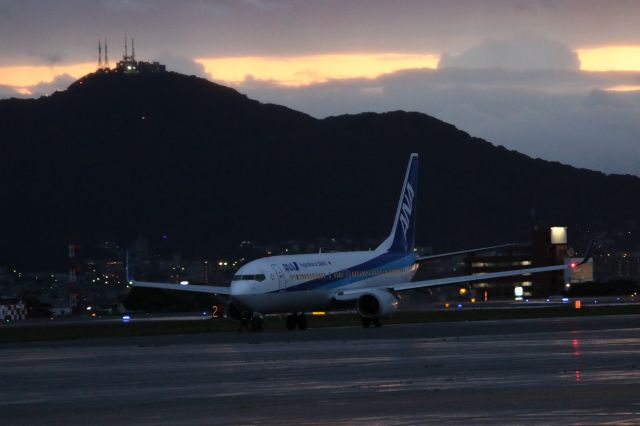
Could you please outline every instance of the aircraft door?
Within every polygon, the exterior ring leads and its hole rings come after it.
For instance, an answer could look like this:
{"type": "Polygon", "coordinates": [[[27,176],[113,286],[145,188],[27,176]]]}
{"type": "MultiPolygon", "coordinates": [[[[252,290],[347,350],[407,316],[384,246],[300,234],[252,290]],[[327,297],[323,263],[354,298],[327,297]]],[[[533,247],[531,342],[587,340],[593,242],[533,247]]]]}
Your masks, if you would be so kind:
{"type": "Polygon", "coordinates": [[[282,268],[276,264],[272,264],[271,267],[275,270],[279,285],[279,291],[283,291],[286,289],[286,285],[287,283],[285,274],[282,268]]]}

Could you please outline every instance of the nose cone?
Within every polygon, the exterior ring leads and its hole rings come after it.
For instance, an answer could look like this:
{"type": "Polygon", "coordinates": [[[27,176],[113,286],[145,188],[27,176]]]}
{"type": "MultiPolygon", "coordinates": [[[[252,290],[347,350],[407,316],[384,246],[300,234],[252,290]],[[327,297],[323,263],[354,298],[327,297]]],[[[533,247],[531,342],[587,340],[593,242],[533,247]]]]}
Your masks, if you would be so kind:
{"type": "Polygon", "coordinates": [[[230,297],[234,304],[239,307],[243,310],[254,311],[258,310],[258,306],[255,306],[255,290],[253,287],[252,282],[246,281],[239,281],[237,282],[232,282],[230,287],[230,297]]]}
{"type": "Polygon", "coordinates": [[[230,286],[230,294],[232,297],[235,296],[240,296],[250,294],[251,290],[251,282],[245,281],[238,281],[236,282],[232,282],[230,286]]]}

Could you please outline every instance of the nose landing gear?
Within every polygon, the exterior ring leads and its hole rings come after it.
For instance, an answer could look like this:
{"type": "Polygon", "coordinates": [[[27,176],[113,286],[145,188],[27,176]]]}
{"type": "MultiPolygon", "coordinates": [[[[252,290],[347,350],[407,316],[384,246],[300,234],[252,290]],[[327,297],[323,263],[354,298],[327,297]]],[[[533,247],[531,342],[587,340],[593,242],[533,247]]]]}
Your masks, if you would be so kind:
{"type": "Polygon", "coordinates": [[[286,328],[289,330],[294,330],[296,327],[301,330],[307,329],[307,321],[306,316],[302,313],[293,313],[286,316],[286,328]]]}
{"type": "Polygon", "coordinates": [[[363,318],[362,316],[361,320],[363,328],[367,328],[373,325],[377,328],[382,327],[382,324],[379,318],[363,318]]]}
{"type": "Polygon", "coordinates": [[[246,311],[242,313],[240,326],[237,332],[242,332],[244,328],[244,330],[252,332],[257,332],[263,330],[263,317],[258,313],[246,311]]]}

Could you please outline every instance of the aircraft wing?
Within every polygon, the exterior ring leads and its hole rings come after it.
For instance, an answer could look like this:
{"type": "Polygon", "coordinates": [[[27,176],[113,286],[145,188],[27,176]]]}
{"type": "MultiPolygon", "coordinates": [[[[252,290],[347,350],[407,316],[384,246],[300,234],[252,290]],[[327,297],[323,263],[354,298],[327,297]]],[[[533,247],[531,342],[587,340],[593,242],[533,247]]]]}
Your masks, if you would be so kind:
{"type": "Polygon", "coordinates": [[[199,285],[195,285],[191,284],[183,285],[167,283],[137,281],[130,281],[130,283],[133,287],[150,288],[154,288],[167,290],[186,291],[204,293],[219,295],[230,295],[230,287],[221,286],[199,285]]]}
{"type": "Polygon", "coordinates": [[[507,271],[451,277],[411,282],[390,286],[390,290],[399,291],[421,288],[440,286],[477,281],[481,281],[505,277],[545,272],[549,272],[570,269],[571,265],[556,265],[507,271]]]}
{"type": "Polygon", "coordinates": [[[376,289],[384,289],[397,292],[421,288],[433,287],[493,279],[505,277],[545,272],[558,271],[572,268],[576,266],[574,263],[570,265],[557,265],[522,269],[498,272],[450,277],[402,283],[381,287],[355,288],[338,292],[334,297],[336,300],[347,301],[356,299],[363,293],[376,289]]]}
{"type": "Polygon", "coordinates": [[[377,289],[381,289],[398,292],[414,289],[432,287],[487,280],[505,277],[523,275],[572,269],[585,263],[591,258],[593,249],[595,242],[595,237],[589,245],[584,258],[578,263],[537,267],[489,273],[450,277],[394,284],[386,286],[348,289],[337,292],[334,296],[335,299],[341,301],[349,301],[357,299],[362,294],[377,289]]]}
{"type": "Polygon", "coordinates": [[[439,254],[418,257],[415,262],[421,262],[427,260],[446,257],[450,257],[463,254],[476,252],[480,252],[495,249],[510,247],[518,245],[514,243],[505,244],[485,247],[478,248],[459,251],[439,254]]]}

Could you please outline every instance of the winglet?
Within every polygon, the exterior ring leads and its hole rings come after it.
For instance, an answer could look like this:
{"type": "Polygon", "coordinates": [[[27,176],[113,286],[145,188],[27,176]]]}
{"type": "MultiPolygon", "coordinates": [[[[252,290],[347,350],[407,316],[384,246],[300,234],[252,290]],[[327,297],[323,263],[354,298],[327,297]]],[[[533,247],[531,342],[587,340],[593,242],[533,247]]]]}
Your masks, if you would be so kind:
{"type": "Polygon", "coordinates": [[[592,256],[593,254],[593,249],[595,244],[596,238],[595,236],[591,241],[588,247],[585,255],[582,261],[577,264],[577,266],[579,266],[588,262],[592,256]]]}

